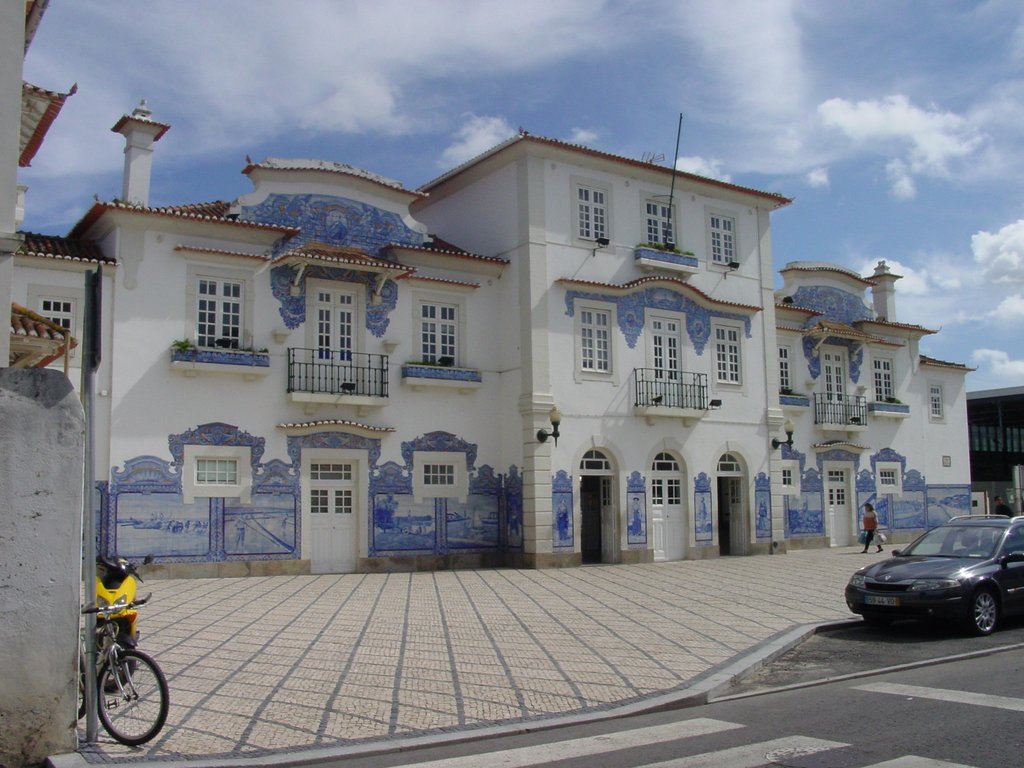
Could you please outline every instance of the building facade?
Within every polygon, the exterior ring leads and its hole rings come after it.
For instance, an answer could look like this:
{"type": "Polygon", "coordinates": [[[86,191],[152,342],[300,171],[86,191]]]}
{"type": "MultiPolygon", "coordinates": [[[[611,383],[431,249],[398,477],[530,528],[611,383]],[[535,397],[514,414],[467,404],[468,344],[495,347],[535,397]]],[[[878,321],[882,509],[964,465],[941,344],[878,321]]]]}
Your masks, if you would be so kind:
{"type": "Polygon", "coordinates": [[[15,259],[12,299],[39,313],[56,306],[79,338],[82,271],[103,269],[102,363],[96,377],[100,550],[133,557],[151,554],[173,575],[401,570],[500,565],[543,567],[762,554],[855,542],[861,504],[873,500],[894,536],[906,536],[970,508],[963,366],[922,357],[917,343],[932,331],[895,321],[895,281],[884,264],[866,278],[826,264],[791,262],[775,290],[770,213],[792,202],[784,197],[523,133],[416,190],[355,167],[324,161],[267,159],[244,168],[253,190],[233,201],[154,208],[148,204],[149,175],[156,143],[169,128],[141,108],[113,126],[127,144],[122,198],[94,204],[65,239],[29,236],[15,259]]]}

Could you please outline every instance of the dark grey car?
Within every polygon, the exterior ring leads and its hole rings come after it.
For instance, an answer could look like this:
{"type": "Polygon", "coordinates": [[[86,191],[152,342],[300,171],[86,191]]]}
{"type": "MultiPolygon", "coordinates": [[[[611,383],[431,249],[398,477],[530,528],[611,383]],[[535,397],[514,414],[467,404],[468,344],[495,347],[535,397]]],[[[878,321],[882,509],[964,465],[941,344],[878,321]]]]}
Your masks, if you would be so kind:
{"type": "Polygon", "coordinates": [[[1024,612],[1024,517],[972,516],[956,518],[923,534],[906,548],[894,551],[892,557],[859,569],[851,578],[845,590],[846,602],[851,611],[862,615],[868,623],[885,624],[898,619],[942,619],[960,622],[975,634],[988,634],[995,630],[1001,617],[1024,612]]]}

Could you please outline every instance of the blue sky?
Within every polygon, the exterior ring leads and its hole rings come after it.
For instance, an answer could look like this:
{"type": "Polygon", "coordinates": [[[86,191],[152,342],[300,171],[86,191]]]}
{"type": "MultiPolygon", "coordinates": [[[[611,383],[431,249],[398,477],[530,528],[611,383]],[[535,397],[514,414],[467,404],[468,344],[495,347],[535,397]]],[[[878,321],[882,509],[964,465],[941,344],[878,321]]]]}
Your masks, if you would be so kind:
{"type": "Polygon", "coordinates": [[[53,0],[24,63],[26,80],[62,92],[79,83],[35,159],[18,177],[29,188],[24,230],[64,235],[97,195],[106,201],[120,195],[124,140],[109,129],[145,97],[155,119],[173,126],[156,147],[151,205],[230,200],[251,190],[241,171],[247,155],[328,159],[362,167],[416,187],[522,129],[538,135],[577,142],[626,157],[662,154],[671,165],[679,114],[684,116],[678,168],[793,197],[795,203],[772,216],[775,268],[795,260],[833,261],[867,276],[881,258],[898,274],[897,320],[942,331],[922,342],[923,353],[978,368],[968,376],[969,391],[1024,385],[1024,28],[1024,6],[1017,0],[987,2],[788,0],[520,0],[515,3],[460,0],[131,0],[53,0]]]}

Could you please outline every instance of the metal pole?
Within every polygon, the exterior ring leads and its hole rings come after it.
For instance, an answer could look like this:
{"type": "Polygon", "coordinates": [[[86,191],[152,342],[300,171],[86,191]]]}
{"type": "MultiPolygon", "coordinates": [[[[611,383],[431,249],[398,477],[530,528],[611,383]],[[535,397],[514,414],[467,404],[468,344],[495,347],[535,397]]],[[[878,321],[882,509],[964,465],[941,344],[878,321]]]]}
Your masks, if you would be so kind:
{"type": "MultiPolygon", "coordinates": [[[[82,576],[85,605],[94,605],[96,600],[96,561],[97,553],[95,523],[94,432],[94,378],[99,359],[100,308],[101,290],[101,267],[94,272],[90,271],[85,274],[85,332],[83,342],[82,393],[86,427],[84,461],[82,576]]],[[[85,614],[83,627],[85,654],[84,691],[86,710],[86,728],[85,743],[96,743],[98,733],[96,659],[96,614],[85,614]]]]}
{"type": "Polygon", "coordinates": [[[676,165],[677,165],[683,115],[680,112],[677,129],[677,136],[674,155],[672,161],[672,176],[670,188],[670,196],[668,210],[668,219],[670,224],[672,239],[671,245],[676,245],[676,236],[673,212],[674,190],[676,175],[676,165]]]}

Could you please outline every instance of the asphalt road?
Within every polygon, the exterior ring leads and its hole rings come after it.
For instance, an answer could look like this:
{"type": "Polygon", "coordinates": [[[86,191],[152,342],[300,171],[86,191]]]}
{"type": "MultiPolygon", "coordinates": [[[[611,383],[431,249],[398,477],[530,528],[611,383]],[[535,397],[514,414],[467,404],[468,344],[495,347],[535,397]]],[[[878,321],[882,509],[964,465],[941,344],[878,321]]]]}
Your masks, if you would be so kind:
{"type": "Polygon", "coordinates": [[[954,626],[911,621],[897,622],[887,627],[871,627],[856,618],[844,626],[821,631],[750,676],[739,682],[718,698],[755,693],[786,686],[810,685],[847,676],[862,676],[881,669],[935,663],[942,659],[989,653],[1015,646],[1024,647],[1024,618],[1003,619],[1002,627],[991,635],[984,637],[970,636],[954,626]]]}

